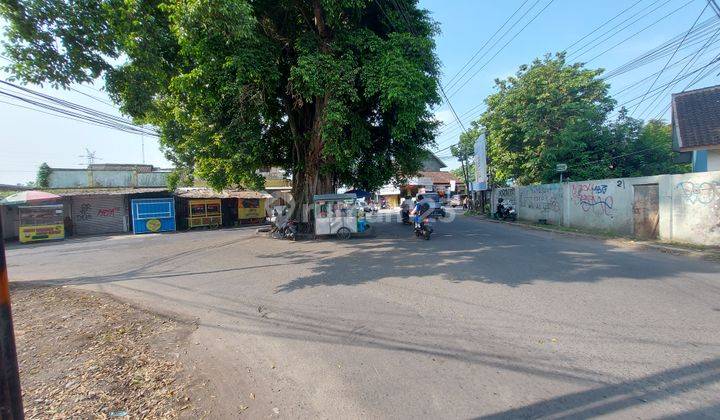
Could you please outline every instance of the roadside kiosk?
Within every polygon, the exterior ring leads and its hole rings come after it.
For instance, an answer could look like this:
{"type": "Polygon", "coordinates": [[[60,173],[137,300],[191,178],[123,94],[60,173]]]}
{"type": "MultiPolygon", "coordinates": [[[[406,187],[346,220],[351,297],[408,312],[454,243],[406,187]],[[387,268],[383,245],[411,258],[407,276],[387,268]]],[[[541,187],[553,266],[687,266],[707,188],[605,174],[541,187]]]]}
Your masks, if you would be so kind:
{"type": "Polygon", "coordinates": [[[364,226],[364,218],[360,224],[359,210],[357,203],[357,198],[355,194],[323,194],[323,195],[313,195],[313,208],[315,235],[336,235],[338,239],[345,240],[350,238],[352,234],[359,232],[359,224],[364,226]]]}
{"type": "Polygon", "coordinates": [[[169,197],[166,198],[131,199],[132,210],[133,230],[134,234],[152,233],[174,231],[176,230],[174,198],[169,197]]]}
{"type": "Polygon", "coordinates": [[[55,205],[25,206],[19,206],[19,241],[22,243],[50,240],[60,240],[65,238],[63,211],[63,204],[55,205]]]}
{"type": "Polygon", "coordinates": [[[222,220],[221,199],[217,198],[218,199],[191,199],[188,204],[189,208],[188,215],[188,228],[204,227],[205,226],[213,228],[222,226],[222,220]]]}

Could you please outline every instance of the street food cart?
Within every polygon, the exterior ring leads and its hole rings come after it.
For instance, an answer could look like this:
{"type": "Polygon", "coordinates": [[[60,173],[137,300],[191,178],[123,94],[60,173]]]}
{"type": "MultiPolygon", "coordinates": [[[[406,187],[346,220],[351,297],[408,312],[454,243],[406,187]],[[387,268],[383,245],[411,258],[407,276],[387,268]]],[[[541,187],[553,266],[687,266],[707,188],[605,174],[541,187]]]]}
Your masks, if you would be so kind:
{"type": "Polygon", "coordinates": [[[131,199],[131,203],[133,226],[133,232],[136,234],[176,231],[175,211],[174,199],[170,197],[164,198],[131,199]]]}
{"type": "Polygon", "coordinates": [[[65,235],[64,229],[63,208],[61,203],[56,205],[26,206],[19,206],[19,242],[24,243],[39,241],[64,239],[65,235]]]}
{"type": "Polygon", "coordinates": [[[221,201],[218,197],[217,199],[191,199],[188,204],[189,208],[188,217],[188,228],[203,227],[203,226],[214,227],[218,227],[222,226],[222,216],[221,201]]]}
{"type": "Polygon", "coordinates": [[[326,194],[313,196],[313,210],[315,235],[335,235],[340,239],[344,240],[349,239],[352,234],[364,231],[365,223],[363,212],[357,205],[357,198],[355,194],[326,194]]]}

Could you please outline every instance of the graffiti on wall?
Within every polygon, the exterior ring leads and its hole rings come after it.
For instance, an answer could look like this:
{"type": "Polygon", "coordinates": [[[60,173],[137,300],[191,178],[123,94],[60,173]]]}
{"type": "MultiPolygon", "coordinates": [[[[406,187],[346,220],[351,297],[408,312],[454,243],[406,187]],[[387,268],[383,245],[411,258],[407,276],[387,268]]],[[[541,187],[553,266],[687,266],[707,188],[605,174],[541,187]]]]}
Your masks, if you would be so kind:
{"type": "Polygon", "coordinates": [[[679,190],[682,197],[687,203],[696,204],[709,205],[716,201],[720,201],[720,182],[713,181],[697,183],[690,181],[684,181],[686,182],[681,182],[675,187],[679,190]]]}
{"type": "Polygon", "coordinates": [[[76,221],[80,222],[84,222],[92,220],[94,218],[111,218],[120,216],[122,213],[122,209],[119,207],[105,207],[94,210],[92,203],[82,203],[79,208],[79,212],[75,217],[76,221]]]}
{"type": "Polygon", "coordinates": [[[572,184],[572,198],[573,204],[579,207],[585,212],[591,212],[597,215],[611,216],[613,212],[614,199],[608,188],[608,184],[598,184],[590,182],[586,183],[572,184]]]}
{"type": "Polygon", "coordinates": [[[113,208],[102,208],[98,210],[97,215],[99,217],[115,217],[115,216],[120,214],[121,210],[118,206],[113,208]]]}
{"type": "Polygon", "coordinates": [[[84,203],[80,206],[80,210],[76,218],[77,221],[87,221],[91,219],[92,219],[91,208],[92,210],[92,205],[88,203],[84,203]]]}
{"type": "Polygon", "coordinates": [[[515,188],[510,187],[512,188],[503,188],[498,190],[497,198],[502,198],[504,203],[507,205],[515,206],[515,188]]]}
{"type": "Polygon", "coordinates": [[[560,212],[561,210],[559,195],[560,189],[556,187],[538,185],[540,186],[529,186],[520,189],[520,206],[526,208],[551,212],[560,212]]]}

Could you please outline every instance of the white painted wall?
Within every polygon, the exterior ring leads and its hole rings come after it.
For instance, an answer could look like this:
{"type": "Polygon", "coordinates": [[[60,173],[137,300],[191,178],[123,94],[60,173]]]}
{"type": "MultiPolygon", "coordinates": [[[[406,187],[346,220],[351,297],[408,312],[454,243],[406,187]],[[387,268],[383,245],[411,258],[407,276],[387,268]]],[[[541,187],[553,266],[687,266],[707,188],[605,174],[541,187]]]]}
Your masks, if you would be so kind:
{"type": "Polygon", "coordinates": [[[709,245],[720,245],[720,171],[678,175],[663,175],[647,177],[611,179],[567,183],[562,185],[551,184],[495,189],[492,194],[493,211],[497,204],[497,198],[502,197],[517,209],[519,219],[531,221],[546,219],[548,223],[580,228],[600,230],[633,236],[634,214],[633,210],[635,187],[639,185],[657,184],[659,193],[659,239],[664,240],[709,245]]]}
{"type": "Polygon", "coordinates": [[[707,171],[720,171],[720,150],[708,150],[707,161],[707,171]]]}
{"type": "Polygon", "coordinates": [[[554,224],[563,224],[562,218],[563,190],[561,184],[547,184],[545,185],[536,185],[518,188],[518,205],[517,210],[526,220],[547,220],[547,223],[554,224]]]}

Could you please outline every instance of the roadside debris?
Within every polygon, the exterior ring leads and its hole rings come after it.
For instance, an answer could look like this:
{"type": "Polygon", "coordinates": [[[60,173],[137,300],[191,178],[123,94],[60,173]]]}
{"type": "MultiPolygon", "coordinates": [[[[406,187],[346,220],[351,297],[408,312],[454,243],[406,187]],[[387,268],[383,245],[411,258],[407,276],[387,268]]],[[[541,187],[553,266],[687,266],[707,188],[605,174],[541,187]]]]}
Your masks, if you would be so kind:
{"type": "Polygon", "coordinates": [[[196,377],[190,380],[178,355],[194,327],[190,324],[153,314],[117,301],[108,296],[69,288],[12,286],[13,311],[26,418],[154,418],[203,417],[204,413],[198,408],[192,406],[190,395],[197,396],[197,391],[190,392],[195,386],[196,377]]]}

